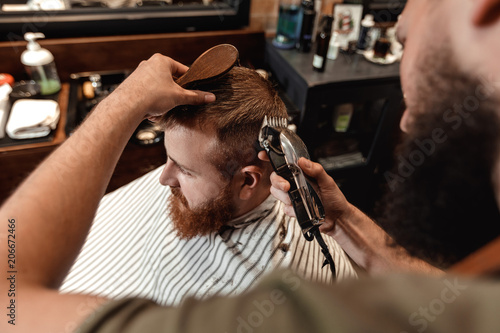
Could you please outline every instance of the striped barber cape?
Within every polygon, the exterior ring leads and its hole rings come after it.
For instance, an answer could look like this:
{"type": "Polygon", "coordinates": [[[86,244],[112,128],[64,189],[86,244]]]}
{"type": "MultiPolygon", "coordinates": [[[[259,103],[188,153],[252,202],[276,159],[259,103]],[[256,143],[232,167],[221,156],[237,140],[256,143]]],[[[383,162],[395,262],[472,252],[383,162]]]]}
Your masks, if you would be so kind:
{"type": "MultiPolygon", "coordinates": [[[[266,274],[278,268],[290,268],[300,276],[309,280],[327,283],[333,282],[329,267],[321,268],[324,258],[316,241],[306,241],[296,220],[285,215],[282,203],[270,196],[254,210],[232,221],[227,229],[221,232],[186,240],[177,237],[166,208],[167,198],[171,195],[170,188],[162,186],[158,180],[163,167],[159,167],[103,198],[84,246],[60,289],[64,293],[77,292],[112,298],[138,297],[150,299],[162,305],[179,305],[187,296],[202,299],[216,295],[226,296],[239,294],[252,287],[266,274]]],[[[358,276],[343,250],[333,239],[324,235],[335,262],[338,280],[358,276]]]]}

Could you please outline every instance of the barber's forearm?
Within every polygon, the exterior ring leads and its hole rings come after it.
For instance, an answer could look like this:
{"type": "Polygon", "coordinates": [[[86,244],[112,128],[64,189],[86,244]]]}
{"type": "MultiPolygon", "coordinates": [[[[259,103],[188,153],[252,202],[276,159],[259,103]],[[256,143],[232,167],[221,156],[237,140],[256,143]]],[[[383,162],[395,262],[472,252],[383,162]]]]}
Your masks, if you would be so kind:
{"type": "Polygon", "coordinates": [[[16,257],[19,276],[26,284],[30,283],[52,287],[57,287],[74,260],[84,241],[98,204],[105,190],[119,157],[131,134],[141,120],[140,116],[131,111],[136,106],[131,102],[120,101],[120,94],[112,94],[99,105],[77,131],[30,175],[0,210],[2,225],[6,225],[8,219],[16,219],[16,257]]]}
{"type": "Polygon", "coordinates": [[[337,220],[335,230],[329,234],[335,238],[350,257],[370,274],[382,274],[397,271],[403,271],[418,272],[436,274],[442,274],[442,271],[419,259],[409,256],[405,250],[398,246],[394,247],[388,245],[389,236],[377,224],[361,211],[352,205],[350,205],[350,213],[343,215],[346,217],[337,220]]]}

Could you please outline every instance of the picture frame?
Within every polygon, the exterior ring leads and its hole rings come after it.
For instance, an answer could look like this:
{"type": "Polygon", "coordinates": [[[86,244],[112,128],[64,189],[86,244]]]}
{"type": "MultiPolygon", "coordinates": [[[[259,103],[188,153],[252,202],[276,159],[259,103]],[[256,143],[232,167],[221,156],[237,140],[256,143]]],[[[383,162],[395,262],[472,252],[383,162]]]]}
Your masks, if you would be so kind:
{"type": "Polygon", "coordinates": [[[357,41],[359,37],[360,29],[360,24],[362,19],[363,11],[363,5],[359,4],[346,4],[340,3],[334,5],[333,10],[333,16],[334,20],[332,30],[332,36],[336,31],[338,38],[339,46],[344,49],[348,47],[349,41],[357,41]]]}

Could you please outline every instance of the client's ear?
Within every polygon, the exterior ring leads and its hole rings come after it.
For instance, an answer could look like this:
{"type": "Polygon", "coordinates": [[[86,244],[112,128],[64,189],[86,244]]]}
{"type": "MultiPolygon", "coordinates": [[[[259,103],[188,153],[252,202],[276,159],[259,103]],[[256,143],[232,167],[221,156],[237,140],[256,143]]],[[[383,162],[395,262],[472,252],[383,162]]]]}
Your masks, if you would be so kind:
{"type": "Polygon", "coordinates": [[[473,15],[473,24],[479,27],[482,26],[486,26],[492,24],[500,18],[500,0],[475,0],[473,6],[474,6],[473,15]]]}
{"type": "Polygon", "coordinates": [[[256,165],[249,165],[244,167],[240,170],[243,180],[240,187],[239,198],[242,200],[247,200],[251,198],[259,189],[259,185],[263,179],[264,171],[262,168],[256,165]]]}

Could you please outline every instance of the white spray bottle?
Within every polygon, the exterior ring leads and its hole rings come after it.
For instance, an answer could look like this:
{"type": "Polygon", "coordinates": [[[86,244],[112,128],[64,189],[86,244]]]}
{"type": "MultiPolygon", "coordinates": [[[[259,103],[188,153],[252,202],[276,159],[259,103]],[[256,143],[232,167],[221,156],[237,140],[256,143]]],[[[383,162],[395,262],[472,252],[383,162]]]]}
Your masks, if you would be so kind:
{"type": "Polygon", "coordinates": [[[24,51],[21,56],[21,61],[26,68],[26,70],[33,80],[37,82],[40,86],[42,95],[50,95],[60,91],[61,85],[57,72],[52,53],[46,49],[43,48],[35,41],[40,38],[45,38],[44,33],[33,33],[29,32],[24,35],[25,40],[28,41],[27,50],[24,51]]]}

